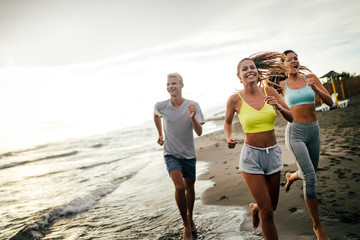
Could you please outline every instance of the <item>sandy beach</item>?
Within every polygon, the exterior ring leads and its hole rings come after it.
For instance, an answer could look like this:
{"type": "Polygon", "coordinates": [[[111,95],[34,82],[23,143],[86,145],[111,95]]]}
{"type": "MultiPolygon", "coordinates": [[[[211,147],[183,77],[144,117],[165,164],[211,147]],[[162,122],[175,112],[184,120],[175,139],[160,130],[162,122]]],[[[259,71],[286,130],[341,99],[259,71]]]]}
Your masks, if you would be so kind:
{"type": "MultiPolygon", "coordinates": [[[[360,186],[359,182],[360,178],[360,94],[351,98],[348,107],[335,109],[325,112],[317,112],[322,141],[319,167],[317,175],[318,185],[319,213],[322,223],[330,239],[360,239],[360,186]]],[[[196,139],[197,156],[198,160],[210,163],[208,171],[198,177],[198,181],[209,180],[213,181],[213,186],[205,191],[200,197],[203,204],[219,206],[241,206],[247,209],[248,204],[254,201],[238,169],[238,163],[244,137],[241,127],[236,120],[233,127],[234,137],[241,141],[235,149],[228,150],[223,130],[196,139]]],[[[293,182],[290,192],[286,193],[284,187],[286,181],[285,174],[297,170],[295,163],[285,146],[284,132],[287,123],[279,116],[276,120],[276,136],[283,153],[282,157],[284,165],[281,175],[280,197],[278,207],[275,213],[275,221],[280,239],[316,239],[312,229],[312,223],[303,198],[302,181],[293,182]]],[[[240,229],[253,231],[249,210],[240,229]]],[[[261,228],[256,229],[260,234],[261,228]]]]}

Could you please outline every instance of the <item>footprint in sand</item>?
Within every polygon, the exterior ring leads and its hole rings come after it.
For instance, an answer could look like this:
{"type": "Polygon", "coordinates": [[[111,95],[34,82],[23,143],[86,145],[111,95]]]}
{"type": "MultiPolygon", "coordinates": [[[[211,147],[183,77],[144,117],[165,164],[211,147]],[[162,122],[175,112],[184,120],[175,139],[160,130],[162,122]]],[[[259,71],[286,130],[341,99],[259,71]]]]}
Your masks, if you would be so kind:
{"type": "Polygon", "coordinates": [[[297,208],[293,207],[289,209],[290,213],[291,211],[292,213],[297,211],[297,208]]]}
{"type": "Polygon", "coordinates": [[[325,167],[316,169],[319,171],[325,171],[329,170],[329,167],[327,166],[325,167]]]}
{"type": "Polygon", "coordinates": [[[348,195],[352,197],[356,196],[356,193],[352,191],[350,191],[349,190],[348,195]]]}

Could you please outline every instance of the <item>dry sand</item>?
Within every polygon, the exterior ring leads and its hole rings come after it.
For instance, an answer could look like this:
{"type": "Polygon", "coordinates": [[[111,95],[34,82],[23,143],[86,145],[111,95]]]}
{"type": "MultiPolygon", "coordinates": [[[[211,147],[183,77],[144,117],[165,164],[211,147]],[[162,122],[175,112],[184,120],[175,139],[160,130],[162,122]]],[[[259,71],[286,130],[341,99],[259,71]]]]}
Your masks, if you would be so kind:
{"type": "MultiPolygon", "coordinates": [[[[317,175],[318,183],[319,214],[323,225],[330,239],[360,239],[360,182],[360,95],[351,98],[348,107],[343,109],[332,109],[327,112],[318,112],[317,115],[320,127],[322,145],[321,146],[320,161],[317,175]]],[[[198,177],[198,180],[210,180],[214,182],[213,187],[207,189],[201,197],[203,204],[227,206],[243,206],[247,208],[248,204],[254,201],[238,169],[238,163],[244,137],[241,127],[237,120],[233,128],[233,136],[241,141],[235,149],[228,150],[223,130],[196,139],[197,157],[199,161],[205,161],[210,163],[208,171],[198,177]]],[[[312,223],[303,198],[302,181],[294,182],[289,193],[285,193],[284,186],[286,181],[285,174],[297,170],[295,163],[286,148],[284,136],[286,122],[279,116],[276,121],[276,136],[283,152],[282,158],[284,165],[281,175],[280,197],[278,207],[275,213],[275,223],[277,227],[280,239],[316,239],[315,235],[312,230],[312,223]]],[[[241,228],[245,230],[254,230],[251,225],[251,217],[249,211],[241,228]]],[[[255,231],[261,231],[260,227],[255,231]]]]}

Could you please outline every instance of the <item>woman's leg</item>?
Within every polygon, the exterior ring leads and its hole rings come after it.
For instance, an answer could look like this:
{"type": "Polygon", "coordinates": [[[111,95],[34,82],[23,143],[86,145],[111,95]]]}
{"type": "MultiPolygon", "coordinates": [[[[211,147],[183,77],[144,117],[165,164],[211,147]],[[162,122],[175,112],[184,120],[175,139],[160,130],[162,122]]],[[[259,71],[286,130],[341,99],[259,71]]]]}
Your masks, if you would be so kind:
{"type": "Polygon", "coordinates": [[[280,185],[280,177],[281,173],[280,171],[276,173],[271,175],[265,176],[268,190],[270,196],[273,209],[273,211],[275,211],[277,207],[279,197],[280,185]]]}
{"type": "Polygon", "coordinates": [[[285,176],[287,181],[285,185],[285,190],[286,192],[290,191],[290,188],[293,182],[297,180],[301,179],[298,174],[298,171],[291,173],[286,173],[286,175],[285,176]]]}
{"type": "Polygon", "coordinates": [[[276,227],[274,223],[273,216],[273,208],[272,199],[277,202],[278,196],[276,197],[272,196],[277,192],[277,196],[279,192],[277,185],[277,190],[272,184],[276,182],[273,178],[278,177],[280,180],[280,172],[267,177],[263,175],[254,174],[250,174],[242,172],[243,176],[248,187],[253,197],[257,204],[250,205],[253,214],[257,207],[260,214],[262,230],[265,237],[265,239],[269,239],[274,240],[278,239],[276,227]],[[270,185],[271,189],[268,189],[270,185]]]}
{"type": "MultiPolygon", "coordinates": [[[[285,185],[285,191],[287,192],[289,191],[291,186],[294,181],[301,179],[298,173],[299,171],[298,169],[298,171],[291,173],[286,173],[286,179],[287,181],[285,185]]],[[[285,143],[286,147],[292,156],[296,163],[296,157],[293,152],[290,143],[290,135],[291,123],[288,123],[285,132],[285,143]]],[[[299,169],[299,166],[298,167],[299,169]]]]}
{"type": "Polygon", "coordinates": [[[311,216],[313,224],[313,229],[317,237],[317,239],[322,240],[327,240],[329,239],[326,234],[324,228],[322,227],[318,213],[318,199],[316,198],[312,198],[314,199],[305,199],[306,205],[311,216]]]}
{"type": "MultiPolygon", "coordinates": [[[[317,237],[317,239],[329,239],[326,234],[324,229],[321,224],[318,212],[318,200],[316,196],[315,198],[309,199],[305,199],[306,204],[309,212],[311,216],[313,224],[313,229],[317,237]]],[[[318,162],[319,164],[320,146],[321,142],[319,128],[314,126],[314,127],[311,132],[312,133],[309,137],[309,141],[307,145],[307,146],[312,164],[314,168],[314,171],[317,172],[318,162]]]]}
{"type": "Polygon", "coordinates": [[[289,131],[287,132],[289,149],[296,158],[296,162],[299,168],[298,172],[288,175],[287,176],[288,182],[285,188],[288,189],[293,181],[301,178],[304,180],[303,185],[305,202],[312,219],[314,232],[316,233],[318,239],[328,239],[320,222],[318,211],[317,188],[316,170],[317,170],[319,160],[320,144],[320,139],[319,128],[317,124],[308,124],[305,126],[304,124],[290,125],[289,131]],[[298,175],[296,179],[295,173],[298,175]]]}
{"type": "MultiPolygon", "coordinates": [[[[279,197],[280,183],[280,171],[272,175],[264,177],[266,178],[266,180],[267,186],[271,201],[273,209],[273,211],[275,211],[277,207],[279,197]]],[[[259,211],[258,207],[256,203],[250,203],[249,207],[250,207],[252,215],[254,228],[257,228],[260,220],[258,216],[259,211]]]]}
{"type": "Polygon", "coordinates": [[[288,175],[289,179],[288,190],[293,176],[296,181],[296,178],[300,178],[304,180],[303,183],[304,194],[305,198],[311,199],[317,197],[317,187],[316,170],[311,159],[309,150],[307,145],[311,141],[307,139],[312,135],[308,135],[308,127],[306,127],[306,124],[298,123],[293,123],[288,125],[286,132],[286,136],[287,146],[288,149],[295,159],[299,170],[295,173],[288,175]]]}

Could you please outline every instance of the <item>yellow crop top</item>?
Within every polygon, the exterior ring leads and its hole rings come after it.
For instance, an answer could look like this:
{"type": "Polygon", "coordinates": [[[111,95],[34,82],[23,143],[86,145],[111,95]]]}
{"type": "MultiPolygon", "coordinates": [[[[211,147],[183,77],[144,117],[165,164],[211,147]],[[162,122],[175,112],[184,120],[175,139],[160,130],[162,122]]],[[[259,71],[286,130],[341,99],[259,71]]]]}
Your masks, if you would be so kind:
{"type": "MultiPolygon", "coordinates": [[[[265,102],[261,110],[257,110],[252,107],[245,102],[239,92],[238,94],[242,101],[242,105],[240,111],[238,115],[239,119],[245,133],[256,133],[268,131],[273,130],[275,125],[276,112],[273,108],[273,106],[265,102]]],[[[264,92],[267,97],[267,94],[264,85],[264,92]]]]}

